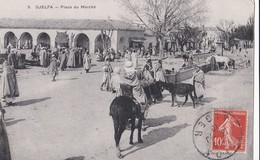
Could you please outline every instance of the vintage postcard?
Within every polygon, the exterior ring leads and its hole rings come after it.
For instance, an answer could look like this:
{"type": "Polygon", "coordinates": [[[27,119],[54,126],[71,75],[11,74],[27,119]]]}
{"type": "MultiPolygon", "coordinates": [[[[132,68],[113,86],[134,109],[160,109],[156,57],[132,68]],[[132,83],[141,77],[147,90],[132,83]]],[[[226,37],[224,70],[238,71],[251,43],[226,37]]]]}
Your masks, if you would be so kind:
{"type": "Polygon", "coordinates": [[[0,0],[0,97],[0,160],[114,160],[118,159],[133,160],[224,160],[258,160],[259,132],[258,124],[259,120],[259,89],[259,38],[258,34],[259,24],[259,3],[251,0],[58,0],[0,0]]]}

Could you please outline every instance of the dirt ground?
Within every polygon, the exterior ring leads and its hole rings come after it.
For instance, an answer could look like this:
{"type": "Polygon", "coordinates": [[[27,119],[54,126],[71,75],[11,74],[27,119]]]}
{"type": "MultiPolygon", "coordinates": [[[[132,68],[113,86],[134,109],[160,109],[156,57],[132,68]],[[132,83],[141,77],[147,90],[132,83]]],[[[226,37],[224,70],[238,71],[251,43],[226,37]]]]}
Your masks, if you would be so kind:
{"type": "MultiPolygon", "coordinates": [[[[84,158],[87,160],[111,160],[116,159],[113,135],[113,126],[112,119],[109,115],[109,106],[115,96],[111,93],[107,92],[101,92],[100,87],[102,76],[101,67],[102,63],[93,60],[94,65],[89,74],[82,73],[82,69],[69,69],[60,73],[56,82],[51,82],[51,76],[45,75],[46,69],[38,67],[30,67],[26,69],[18,71],[18,79],[20,95],[15,102],[15,106],[5,108],[7,112],[5,116],[7,130],[9,138],[12,157],[13,160],[61,160],[72,157],[72,159],[79,160],[84,158]]],[[[148,127],[146,131],[142,132],[144,143],[138,145],[136,133],[134,139],[134,145],[129,145],[128,141],[130,135],[130,131],[126,130],[123,135],[120,144],[125,160],[153,160],[166,159],[191,160],[206,159],[195,149],[192,139],[192,130],[196,120],[203,114],[215,108],[243,109],[248,111],[248,115],[247,152],[243,154],[236,154],[229,159],[234,159],[248,160],[253,159],[253,81],[253,51],[249,50],[248,56],[251,60],[251,66],[247,68],[239,66],[234,70],[234,74],[206,74],[206,91],[202,104],[193,109],[190,98],[184,107],[170,107],[171,103],[171,96],[167,91],[163,91],[164,99],[161,103],[155,104],[150,107],[147,121],[148,127]]],[[[180,59],[169,59],[166,68],[172,68],[171,64],[176,68],[184,62],[180,59]]],[[[123,61],[112,62],[112,66],[123,66],[123,61]]],[[[231,57],[239,59],[242,55],[226,53],[231,57]]],[[[184,101],[183,96],[176,99],[180,102],[184,101]]],[[[141,59],[139,64],[143,64],[145,60],[141,59]]]]}

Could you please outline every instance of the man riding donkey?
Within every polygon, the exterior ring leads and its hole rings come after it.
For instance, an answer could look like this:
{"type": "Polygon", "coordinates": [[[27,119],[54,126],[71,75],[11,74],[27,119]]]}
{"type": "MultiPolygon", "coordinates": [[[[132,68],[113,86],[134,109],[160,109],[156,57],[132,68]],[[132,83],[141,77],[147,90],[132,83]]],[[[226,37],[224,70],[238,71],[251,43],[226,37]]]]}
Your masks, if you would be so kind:
{"type": "MultiPolygon", "coordinates": [[[[145,120],[145,119],[147,115],[148,104],[147,103],[147,98],[143,88],[139,79],[138,80],[138,75],[137,71],[133,68],[133,64],[131,61],[127,61],[124,66],[124,75],[122,79],[122,83],[128,85],[132,87],[132,94],[134,99],[135,97],[136,103],[138,103],[141,107],[141,111],[143,120],[145,120]]],[[[143,121],[143,126],[145,126],[145,121],[143,121]]]]}

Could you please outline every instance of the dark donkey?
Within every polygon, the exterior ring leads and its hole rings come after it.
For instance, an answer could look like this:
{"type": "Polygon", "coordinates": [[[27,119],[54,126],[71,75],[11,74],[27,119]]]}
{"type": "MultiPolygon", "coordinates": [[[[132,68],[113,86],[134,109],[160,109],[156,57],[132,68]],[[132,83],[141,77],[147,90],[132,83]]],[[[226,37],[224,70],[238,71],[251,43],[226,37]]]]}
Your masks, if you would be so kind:
{"type": "Polygon", "coordinates": [[[151,84],[145,87],[143,87],[144,89],[144,91],[147,97],[148,103],[148,104],[152,102],[154,103],[162,101],[163,97],[161,89],[159,82],[154,82],[156,83],[151,83],[151,84]]]}
{"type": "Polygon", "coordinates": [[[172,105],[170,106],[174,106],[174,100],[176,96],[176,95],[181,96],[179,97],[185,96],[185,100],[183,104],[182,105],[182,106],[186,103],[188,99],[188,95],[190,96],[193,102],[193,108],[195,108],[195,102],[194,98],[192,94],[195,90],[194,86],[190,84],[182,83],[174,84],[172,83],[160,82],[160,84],[162,87],[170,92],[172,97],[172,105]]]}
{"type": "Polygon", "coordinates": [[[124,131],[125,130],[129,120],[130,118],[131,127],[130,144],[133,144],[133,134],[136,126],[135,125],[135,120],[138,119],[138,125],[137,123],[138,133],[138,141],[139,143],[143,143],[141,136],[142,121],[143,115],[142,116],[140,105],[135,102],[134,99],[127,96],[120,96],[115,98],[112,102],[110,106],[110,117],[111,115],[113,120],[114,126],[114,137],[116,145],[117,155],[119,158],[123,158],[123,154],[122,156],[119,146],[119,144],[121,137],[121,136],[124,131]]]}

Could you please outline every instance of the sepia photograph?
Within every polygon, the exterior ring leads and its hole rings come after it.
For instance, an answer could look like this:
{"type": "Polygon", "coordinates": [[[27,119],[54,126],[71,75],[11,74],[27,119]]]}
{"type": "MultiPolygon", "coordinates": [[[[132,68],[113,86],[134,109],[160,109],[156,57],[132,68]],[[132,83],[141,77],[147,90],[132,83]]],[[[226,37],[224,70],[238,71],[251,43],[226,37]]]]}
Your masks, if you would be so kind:
{"type": "Polygon", "coordinates": [[[259,160],[259,69],[259,3],[252,0],[59,0],[0,0],[0,115],[0,160],[160,160],[259,160]]]}

